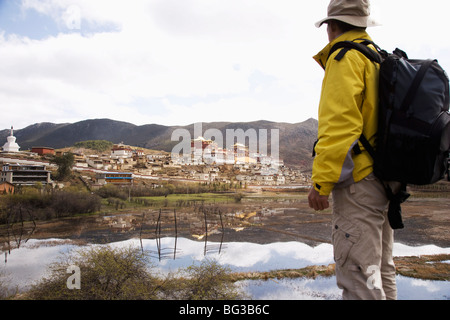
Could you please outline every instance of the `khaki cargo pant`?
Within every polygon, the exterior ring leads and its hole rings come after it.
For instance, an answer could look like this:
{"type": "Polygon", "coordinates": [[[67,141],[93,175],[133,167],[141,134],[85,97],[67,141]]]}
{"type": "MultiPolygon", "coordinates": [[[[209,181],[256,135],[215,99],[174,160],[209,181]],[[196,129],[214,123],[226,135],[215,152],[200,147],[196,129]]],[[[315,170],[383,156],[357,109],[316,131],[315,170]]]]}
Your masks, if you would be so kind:
{"type": "Polygon", "coordinates": [[[392,255],[393,247],[393,231],[390,226],[387,217],[388,201],[383,187],[380,181],[371,174],[360,182],[341,188],[336,188],[333,192],[333,208],[332,239],[336,269],[336,276],[338,288],[343,289],[343,300],[354,300],[361,299],[369,300],[397,299],[397,292],[395,274],[395,268],[392,255]]]}

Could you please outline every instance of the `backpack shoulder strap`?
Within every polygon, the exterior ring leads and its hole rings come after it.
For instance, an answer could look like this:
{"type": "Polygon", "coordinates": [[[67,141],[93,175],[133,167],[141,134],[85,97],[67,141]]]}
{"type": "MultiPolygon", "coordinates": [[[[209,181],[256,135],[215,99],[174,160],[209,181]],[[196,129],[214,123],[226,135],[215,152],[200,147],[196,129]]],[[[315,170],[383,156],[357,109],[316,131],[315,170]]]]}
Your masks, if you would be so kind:
{"type": "Polygon", "coordinates": [[[368,45],[373,45],[378,50],[379,50],[378,46],[373,42],[369,40],[365,39],[360,39],[364,41],[360,43],[352,41],[344,41],[336,43],[331,49],[328,58],[337,50],[342,49],[336,56],[334,60],[340,61],[345,55],[349,50],[354,49],[358,50],[360,52],[365,55],[368,59],[377,63],[381,63],[382,59],[381,55],[376,51],[369,48],[368,45]]]}
{"type": "Polygon", "coordinates": [[[371,156],[374,160],[376,158],[376,154],[375,150],[369,142],[367,138],[366,138],[364,134],[362,134],[359,140],[361,143],[371,156]]]}

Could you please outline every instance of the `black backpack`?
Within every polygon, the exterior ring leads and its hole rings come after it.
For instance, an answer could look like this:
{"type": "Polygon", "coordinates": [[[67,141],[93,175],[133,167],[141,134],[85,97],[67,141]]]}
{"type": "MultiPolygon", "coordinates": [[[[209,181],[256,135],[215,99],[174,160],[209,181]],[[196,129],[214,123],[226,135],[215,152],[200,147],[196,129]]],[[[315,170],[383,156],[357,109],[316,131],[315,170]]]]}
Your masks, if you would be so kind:
{"type": "MultiPolygon", "coordinates": [[[[339,62],[349,50],[354,49],[358,50],[371,60],[380,64],[379,97],[379,114],[376,147],[371,146],[363,134],[360,139],[361,143],[374,159],[374,174],[382,181],[396,181],[402,183],[402,189],[395,195],[385,182],[385,189],[390,200],[389,217],[391,225],[394,229],[403,228],[400,205],[408,199],[409,195],[406,191],[406,184],[423,185],[432,184],[442,179],[448,170],[448,160],[450,148],[449,77],[436,60],[415,60],[409,59],[406,53],[398,48],[390,55],[371,41],[363,39],[356,39],[362,42],[343,41],[335,44],[331,50],[330,55],[337,50],[342,49],[335,57],[339,62]],[[372,45],[376,50],[371,49],[367,45],[372,45]]],[[[354,153],[361,153],[357,145],[354,153]]]]}

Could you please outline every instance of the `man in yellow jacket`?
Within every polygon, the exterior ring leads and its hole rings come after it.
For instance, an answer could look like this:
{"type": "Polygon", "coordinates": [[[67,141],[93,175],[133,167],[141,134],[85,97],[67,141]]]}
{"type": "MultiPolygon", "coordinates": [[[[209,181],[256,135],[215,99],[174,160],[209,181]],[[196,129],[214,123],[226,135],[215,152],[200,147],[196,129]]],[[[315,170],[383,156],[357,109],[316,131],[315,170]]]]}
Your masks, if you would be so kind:
{"type": "Polygon", "coordinates": [[[387,218],[388,201],[383,185],[373,174],[373,160],[359,141],[362,133],[374,147],[377,129],[379,65],[371,61],[357,50],[350,50],[340,59],[335,59],[340,50],[330,54],[331,48],[340,41],[355,41],[360,42],[364,39],[371,40],[365,28],[377,25],[370,17],[370,5],[368,0],[331,0],[328,10],[328,16],[316,24],[317,28],[326,22],[329,40],[329,44],[313,58],[325,69],[319,108],[318,142],[315,146],[316,157],[314,161],[312,178],[313,185],[309,194],[309,205],[316,210],[323,210],[329,208],[329,197],[332,193],[333,207],[332,240],[336,265],[336,277],[338,286],[343,290],[343,299],[396,299],[395,267],[392,259],[393,233],[387,218]]]}

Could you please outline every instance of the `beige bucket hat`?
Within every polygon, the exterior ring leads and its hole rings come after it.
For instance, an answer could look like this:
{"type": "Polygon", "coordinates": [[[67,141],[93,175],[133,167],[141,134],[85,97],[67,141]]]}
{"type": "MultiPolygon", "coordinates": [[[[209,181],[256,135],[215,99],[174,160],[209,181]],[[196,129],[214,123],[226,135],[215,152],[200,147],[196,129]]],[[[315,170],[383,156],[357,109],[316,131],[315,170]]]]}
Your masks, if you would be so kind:
{"type": "Polygon", "coordinates": [[[373,20],[370,16],[370,0],[331,0],[328,9],[328,16],[314,24],[319,28],[322,24],[329,20],[338,20],[349,24],[354,26],[361,27],[370,27],[379,26],[380,24],[373,20]]]}

